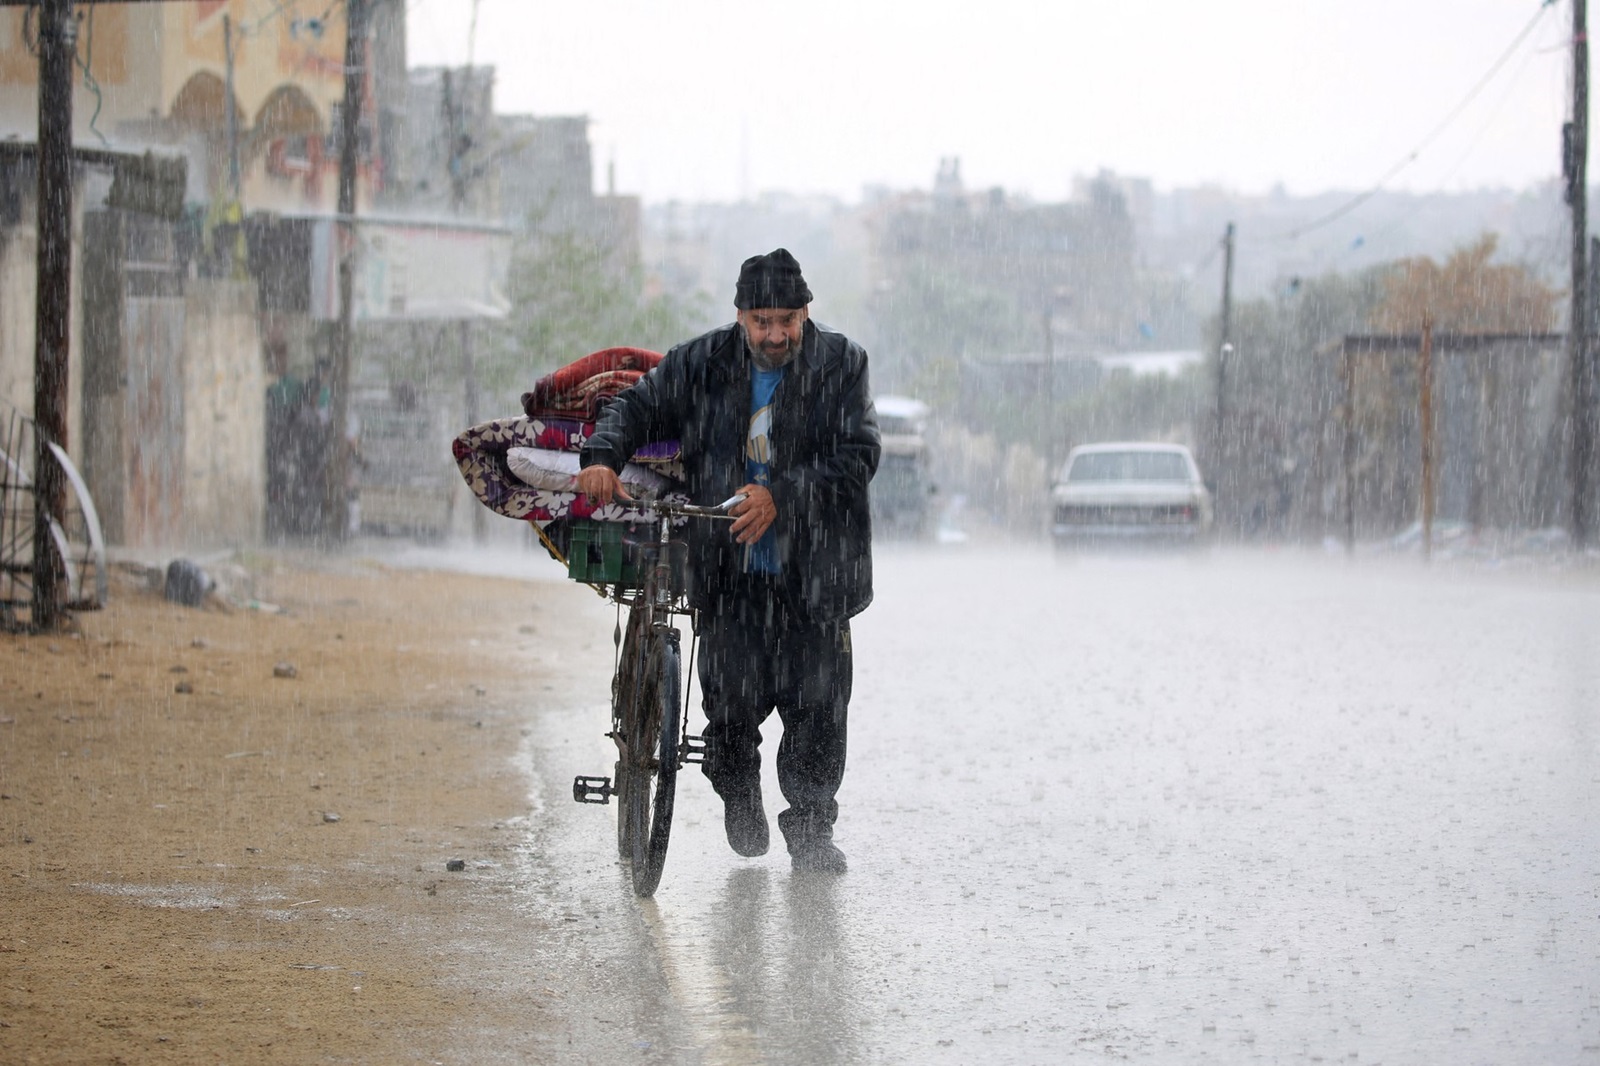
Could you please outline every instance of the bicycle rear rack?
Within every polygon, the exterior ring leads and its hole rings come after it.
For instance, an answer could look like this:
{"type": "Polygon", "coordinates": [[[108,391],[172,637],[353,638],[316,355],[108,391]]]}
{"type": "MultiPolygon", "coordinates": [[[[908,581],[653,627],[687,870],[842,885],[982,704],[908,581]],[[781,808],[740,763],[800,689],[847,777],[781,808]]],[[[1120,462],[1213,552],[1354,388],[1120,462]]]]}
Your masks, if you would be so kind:
{"type": "Polygon", "coordinates": [[[580,803],[609,804],[611,796],[617,794],[609,777],[601,777],[580,775],[575,777],[573,785],[573,799],[580,803]]]}

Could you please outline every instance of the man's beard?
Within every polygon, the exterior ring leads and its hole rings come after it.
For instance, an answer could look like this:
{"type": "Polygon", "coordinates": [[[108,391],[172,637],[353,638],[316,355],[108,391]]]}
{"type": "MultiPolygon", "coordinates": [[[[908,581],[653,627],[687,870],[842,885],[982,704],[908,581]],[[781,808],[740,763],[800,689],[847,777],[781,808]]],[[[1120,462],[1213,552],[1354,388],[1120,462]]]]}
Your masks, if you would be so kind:
{"type": "Polygon", "coordinates": [[[799,353],[802,345],[802,339],[797,339],[785,345],[780,351],[764,350],[752,342],[748,329],[741,325],[741,329],[747,349],[750,353],[753,362],[762,369],[768,370],[777,369],[786,365],[799,353]]]}

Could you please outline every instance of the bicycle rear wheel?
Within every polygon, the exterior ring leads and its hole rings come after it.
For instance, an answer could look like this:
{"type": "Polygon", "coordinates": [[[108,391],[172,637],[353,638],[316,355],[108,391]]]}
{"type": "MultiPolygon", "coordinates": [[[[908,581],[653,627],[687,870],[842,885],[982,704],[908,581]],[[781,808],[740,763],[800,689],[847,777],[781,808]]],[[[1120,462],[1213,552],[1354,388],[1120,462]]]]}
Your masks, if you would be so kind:
{"type": "Polygon", "coordinates": [[[626,740],[621,762],[626,765],[620,775],[619,844],[625,845],[625,856],[630,862],[634,892],[641,897],[652,895],[660,881],[670,835],[681,732],[680,653],[676,630],[641,632],[635,642],[639,652],[629,663],[638,669],[623,708],[622,734],[626,740]]]}

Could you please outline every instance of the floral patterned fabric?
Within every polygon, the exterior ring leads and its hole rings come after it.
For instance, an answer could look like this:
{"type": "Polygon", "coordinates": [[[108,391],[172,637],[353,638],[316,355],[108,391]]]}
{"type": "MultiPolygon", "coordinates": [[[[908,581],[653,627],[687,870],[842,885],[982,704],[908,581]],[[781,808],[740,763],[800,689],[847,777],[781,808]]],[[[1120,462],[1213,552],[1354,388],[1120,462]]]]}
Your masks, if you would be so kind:
{"type": "MultiPolygon", "coordinates": [[[[578,453],[513,446],[506,451],[507,464],[513,474],[529,486],[563,491],[573,488],[580,469],[581,457],[578,453]]],[[[655,467],[628,462],[618,474],[628,495],[656,497],[676,487],[676,482],[666,477],[655,467]]]]}
{"type": "MultiPolygon", "coordinates": [[[[534,488],[523,483],[510,470],[505,457],[510,447],[568,447],[559,442],[570,437],[571,426],[582,424],[521,417],[490,420],[463,432],[452,443],[452,454],[471,491],[485,507],[508,518],[531,521],[543,528],[552,521],[569,518],[592,518],[603,521],[635,521],[648,518],[645,509],[637,503],[618,501],[599,507],[578,493],[534,488]]],[[[687,502],[687,495],[680,492],[669,492],[665,498],[687,502]]],[[[677,444],[670,444],[672,454],[676,456],[677,444]]],[[[669,473],[659,465],[656,470],[669,473]]]]}

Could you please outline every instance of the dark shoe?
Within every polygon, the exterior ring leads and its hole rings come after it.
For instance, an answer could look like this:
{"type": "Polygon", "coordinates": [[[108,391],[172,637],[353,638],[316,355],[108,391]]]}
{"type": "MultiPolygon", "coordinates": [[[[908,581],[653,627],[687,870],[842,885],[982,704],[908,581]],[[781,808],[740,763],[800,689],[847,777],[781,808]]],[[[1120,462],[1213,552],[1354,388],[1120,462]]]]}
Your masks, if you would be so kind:
{"type": "Polygon", "coordinates": [[[769,847],[769,829],[762,803],[759,785],[740,796],[725,798],[725,830],[729,844],[736,853],[745,857],[755,857],[765,854],[769,847]]]}
{"type": "Polygon", "coordinates": [[[792,868],[798,872],[816,872],[840,874],[847,872],[847,863],[843,852],[830,841],[816,841],[791,849],[792,868]]]}

